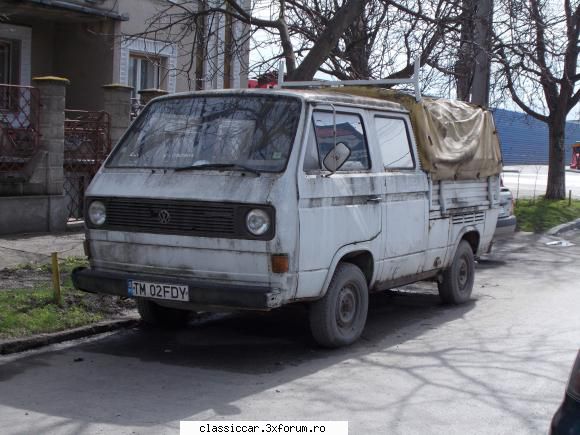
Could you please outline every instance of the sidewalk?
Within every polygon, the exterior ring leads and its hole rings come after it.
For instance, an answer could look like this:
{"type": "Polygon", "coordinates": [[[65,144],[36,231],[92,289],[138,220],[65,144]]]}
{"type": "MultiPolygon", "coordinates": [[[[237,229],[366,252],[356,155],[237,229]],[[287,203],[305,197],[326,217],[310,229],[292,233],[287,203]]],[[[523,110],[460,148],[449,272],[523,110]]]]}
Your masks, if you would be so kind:
{"type": "MultiPolygon", "coordinates": [[[[548,169],[548,165],[523,165],[519,166],[504,166],[504,172],[502,175],[504,185],[510,189],[515,198],[534,198],[545,194],[547,183],[548,169]]],[[[573,199],[580,199],[580,171],[569,170],[567,167],[566,174],[566,196],[571,190],[573,199]]]]}
{"type": "Polygon", "coordinates": [[[21,234],[0,236],[0,270],[17,266],[18,265],[31,263],[38,264],[42,264],[50,262],[52,252],[59,252],[59,257],[84,256],[83,242],[84,240],[84,230],[79,225],[73,230],[62,233],[38,234],[21,234]]]}

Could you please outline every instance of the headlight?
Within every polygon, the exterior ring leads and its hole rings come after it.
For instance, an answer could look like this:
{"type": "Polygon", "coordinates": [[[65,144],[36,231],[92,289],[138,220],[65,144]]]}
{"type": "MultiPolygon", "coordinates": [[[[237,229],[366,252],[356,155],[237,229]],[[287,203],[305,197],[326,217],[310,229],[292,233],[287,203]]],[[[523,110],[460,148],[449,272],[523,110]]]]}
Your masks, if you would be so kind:
{"type": "Polygon", "coordinates": [[[93,201],[89,206],[88,211],[89,219],[92,224],[99,226],[104,224],[106,219],[106,208],[104,204],[100,201],[93,201]]]}
{"type": "Polygon", "coordinates": [[[271,224],[269,215],[265,211],[258,209],[252,209],[246,216],[246,225],[249,232],[256,236],[264,235],[269,229],[271,224]]]}

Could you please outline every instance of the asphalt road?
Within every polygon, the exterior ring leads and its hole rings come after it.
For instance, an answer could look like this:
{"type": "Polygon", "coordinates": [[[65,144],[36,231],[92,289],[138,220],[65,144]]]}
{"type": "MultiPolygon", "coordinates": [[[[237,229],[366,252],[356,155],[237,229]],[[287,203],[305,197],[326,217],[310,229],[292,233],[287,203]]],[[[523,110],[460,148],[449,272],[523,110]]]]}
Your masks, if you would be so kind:
{"type": "Polygon", "coordinates": [[[162,332],[138,328],[20,355],[0,358],[0,422],[2,434],[178,434],[179,420],[350,420],[350,435],[383,434],[546,434],[550,419],[562,399],[566,380],[580,343],[580,287],[577,274],[580,262],[580,232],[563,235],[576,246],[562,247],[545,245],[550,239],[521,234],[479,264],[473,302],[461,307],[442,307],[431,285],[374,295],[368,325],[360,342],[349,348],[332,351],[318,349],[309,337],[303,311],[291,310],[270,315],[224,315],[198,322],[179,332],[162,332]]]}

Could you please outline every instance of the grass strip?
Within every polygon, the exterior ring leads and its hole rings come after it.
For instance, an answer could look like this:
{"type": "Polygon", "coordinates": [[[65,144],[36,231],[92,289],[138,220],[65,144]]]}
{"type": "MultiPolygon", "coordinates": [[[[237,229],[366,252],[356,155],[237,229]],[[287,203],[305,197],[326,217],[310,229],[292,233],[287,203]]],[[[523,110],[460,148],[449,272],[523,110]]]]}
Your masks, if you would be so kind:
{"type": "Polygon", "coordinates": [[[546,231],[555,226],[580,218],[580,200],[573,200],[569,206],[567,200],[549,200],[542,198],[538,198],[534,200],[528,199],[519,199],[515,207],[515,214],[517,218],[518,228],[523,231],[534,232],[538,233],[546,231]]]}
{"type": "Polygon", "coordinates": [[[87,264],[86,259],[81,257],[70,257],[62,259],[59,263],[62,279],[62,305],[57,305],[54,301],[52,286],[50,276],[50,265],[23,265],[13,269],[6,269],[2,271],[2,277],[17,282],[29,279],[33,282],[32,288],[9,288],[0,290],[0,339],[6,339],[19,338],[42,333],[56,332],[78,327],[121,316],[125,310],[133,308],[133,301],[125,301],[112,296],[87,294],[74,289],[69,273],[77,266],[83,266],[87,264]]]}

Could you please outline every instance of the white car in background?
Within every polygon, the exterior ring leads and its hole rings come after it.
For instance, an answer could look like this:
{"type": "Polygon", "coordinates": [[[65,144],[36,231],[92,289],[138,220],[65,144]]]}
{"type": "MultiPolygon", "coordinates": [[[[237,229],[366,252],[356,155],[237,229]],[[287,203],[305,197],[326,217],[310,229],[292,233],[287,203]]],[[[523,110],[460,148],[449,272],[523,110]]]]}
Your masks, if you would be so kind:
{"type": "Polygon", "coordinates": [[[514,200],[511,191],[506,187],[502,185],[500,189],[500,207],[499,214],[494,235],[494,240],[503,239],[512,235],[515,231],[517,220],[514,214],[514,200]]]}

